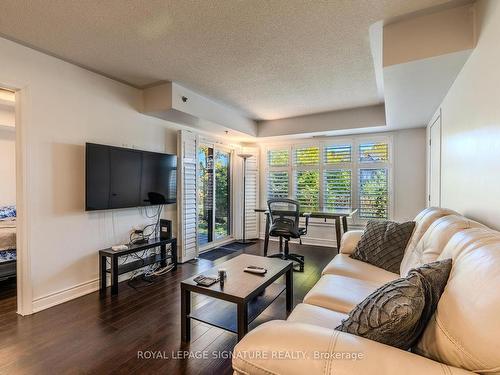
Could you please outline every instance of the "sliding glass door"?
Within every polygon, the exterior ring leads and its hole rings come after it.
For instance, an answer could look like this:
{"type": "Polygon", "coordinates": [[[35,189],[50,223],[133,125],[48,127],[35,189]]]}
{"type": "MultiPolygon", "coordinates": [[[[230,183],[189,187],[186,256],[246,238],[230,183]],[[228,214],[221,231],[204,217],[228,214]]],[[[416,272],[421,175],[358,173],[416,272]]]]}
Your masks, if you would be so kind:
{"type": "Polygon", "coordinates": [[[198,194],[198,244],[201,246],[209,244],[213,242],[222,240],[230,236],[231,232],[231,168],[230,164],[231,156],[230,151],[207,144],[201,144],[198,150],[198,161],[199,165],[198,172],[199,185],[198,194]]]}

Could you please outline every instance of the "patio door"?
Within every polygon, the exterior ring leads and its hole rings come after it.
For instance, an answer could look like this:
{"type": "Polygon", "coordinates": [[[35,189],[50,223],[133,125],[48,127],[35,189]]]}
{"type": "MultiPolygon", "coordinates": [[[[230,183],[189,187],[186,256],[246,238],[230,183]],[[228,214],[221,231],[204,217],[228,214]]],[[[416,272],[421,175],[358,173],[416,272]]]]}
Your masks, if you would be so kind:
{"type": "Polygon", "coordinates": [[[210,247],[210,244],[222,241],[231,236],[231,151],[217,145],[201,143],[198,148],[198,242],[199,248],[210,247]]]}

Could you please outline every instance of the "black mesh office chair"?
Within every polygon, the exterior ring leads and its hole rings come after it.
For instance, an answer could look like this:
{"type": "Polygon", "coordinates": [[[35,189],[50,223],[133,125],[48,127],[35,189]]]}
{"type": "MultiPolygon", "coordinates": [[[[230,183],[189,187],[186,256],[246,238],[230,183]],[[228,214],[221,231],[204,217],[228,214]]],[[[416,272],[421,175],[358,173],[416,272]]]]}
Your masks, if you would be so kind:
{"type": "Polygon", "coordinates": [[[279,198],[268,200],[269,217],[271,221],[271,225],[269,231],[270,236],[284,238],[285,242],[283,253],[280,245],[280,253],[267,256],[287,260],[291,260],[297,263],[300,272],[304,272],[304,256],[297,254],[289,253],[289,240],[292,238],[299,238],[307,233],[308,219],[306,215],[306,227],[299,227],[300,211],[300,206],[299,202],[289,199],[279,198]]]}

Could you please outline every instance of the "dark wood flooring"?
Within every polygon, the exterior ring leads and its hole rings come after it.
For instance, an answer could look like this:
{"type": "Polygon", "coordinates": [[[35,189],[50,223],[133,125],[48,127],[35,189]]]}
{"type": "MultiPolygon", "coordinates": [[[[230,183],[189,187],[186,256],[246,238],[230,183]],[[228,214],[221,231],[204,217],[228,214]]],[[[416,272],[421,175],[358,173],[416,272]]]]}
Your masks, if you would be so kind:
{"type": "MultiPolygon", "coordinates": [[[[15,284],[3,281],[0,292],[0,374],[109,374],[113,373],[209,374],[232,374],[231,359],[226,358],[236,343],[236,335],[196,321],[192,322],[192,341],[188,344],[180,344],[180,281],[201,272],[239,253],[235,253],[215,261],[201,260],[182,264],[176,271],[159,278],[152,284],[134,289],[126,282],[120,283],[118,296],[111,297],[109,291],[104,298],[97,292],[82,297],[26,317],[16,315],[15,284]],[[171,354],[186,351],[200,355],[208,355],[207,359],[199,358],[173,359],[171,354]],[[140,358],[139,351],[157,356],[159,352],[162,358],[148,359],[140,358]]],[[[299,246],[291,245],[291,250],[306,256],[305,273],[294,273],[294,303],[298,304],[319,278],[322,269],[336,253],[336,249],[305,245],[299,246]]],[[[280,296],[252,323],[252,327],[269,320],[286,318],[284,296],[280,296]]],[[[262,240],[242,250],[247,253],[261,255],[263,246],[262,240]]],[[[207,297],[197,295],[193,298],[195,306],[208,302],[207,297]]],[[[276,249],[278,244],[271,242],[271,249],[276,249]]]]}

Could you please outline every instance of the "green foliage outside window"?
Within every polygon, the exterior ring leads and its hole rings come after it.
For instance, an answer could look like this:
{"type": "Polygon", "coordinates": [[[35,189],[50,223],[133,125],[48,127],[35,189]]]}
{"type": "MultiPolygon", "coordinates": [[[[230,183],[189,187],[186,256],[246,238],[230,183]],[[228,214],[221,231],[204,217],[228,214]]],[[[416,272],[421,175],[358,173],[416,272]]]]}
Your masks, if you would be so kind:
{"type": "Polygon", "coordinates": [[[296,196],[301,205],[301,209],[314,210],[319,210],[319,170],[312,170],[310,171],[297,171],[296,190],[296,196]]]}

